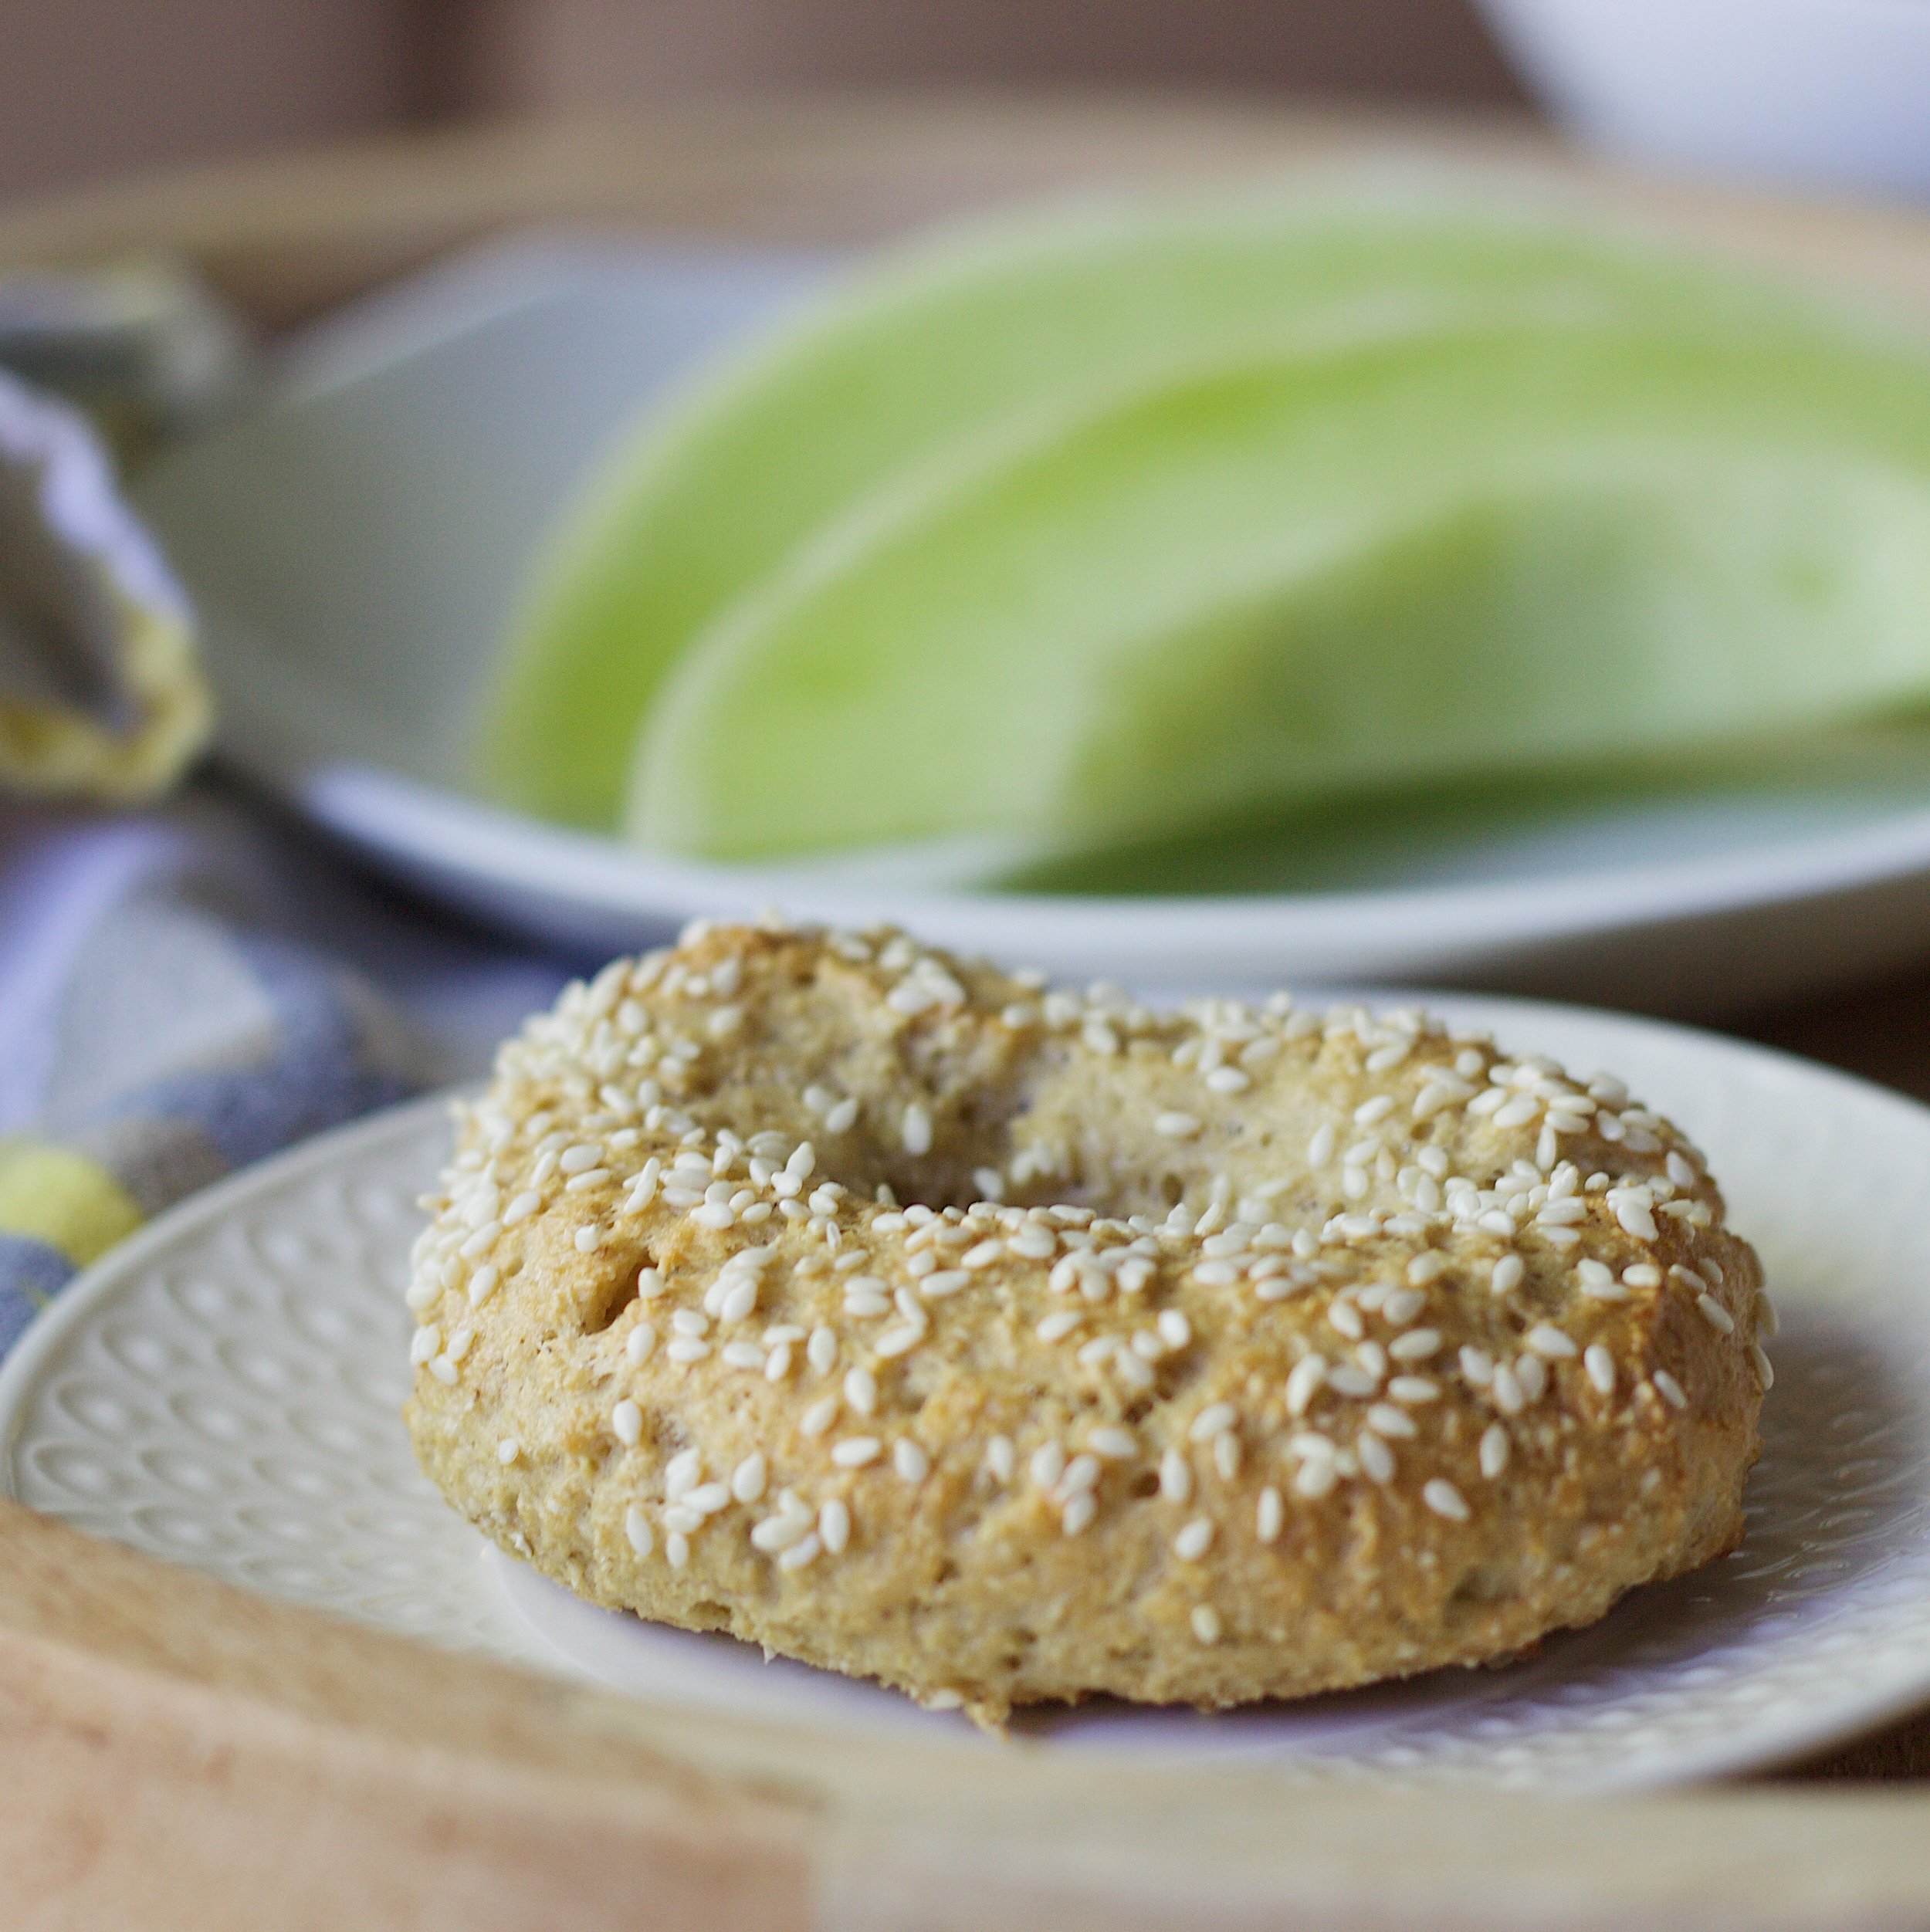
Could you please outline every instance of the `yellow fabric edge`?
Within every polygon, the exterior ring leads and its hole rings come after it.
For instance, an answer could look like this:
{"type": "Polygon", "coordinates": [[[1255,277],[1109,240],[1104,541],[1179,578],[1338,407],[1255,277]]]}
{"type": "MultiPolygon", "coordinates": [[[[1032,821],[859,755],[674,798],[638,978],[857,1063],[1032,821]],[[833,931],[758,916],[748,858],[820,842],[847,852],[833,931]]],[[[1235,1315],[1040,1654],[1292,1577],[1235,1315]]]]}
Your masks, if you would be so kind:
{"type": "Polygon", "coordinates": [[[111,1173],[88,1157],[63,1147],[26,1140],[0,1141],[0,1233],[25,1237],[56,1250],[79,1267],[86,1265],[138,1228],[144,1218],[137,1203],[111,1173]]]}

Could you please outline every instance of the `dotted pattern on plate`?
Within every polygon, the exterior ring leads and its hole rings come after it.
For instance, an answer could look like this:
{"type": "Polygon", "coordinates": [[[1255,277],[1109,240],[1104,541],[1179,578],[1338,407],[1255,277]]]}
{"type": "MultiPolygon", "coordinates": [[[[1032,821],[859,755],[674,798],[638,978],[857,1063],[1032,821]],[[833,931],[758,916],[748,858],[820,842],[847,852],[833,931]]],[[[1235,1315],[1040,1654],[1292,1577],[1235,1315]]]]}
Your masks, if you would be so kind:
{"type": "MultiPolygon", "coordinates": [[[[1637,1593],[1592,1629],[1557,1637],[1517,1666],[1207,1717],[1102,1706],[1024,1721],[1074,1748],[1178,1749],[1228,1761],[1263,1758],[1315,1775],[1466,1776],[1535,1786],[1635,1784],[1738,1762],[1930,1683],[1930,1223],[1919,1204],[1930,1159],[1930,1114],[1834,1081],[1825,1105],[1789,1085],[1822,1078],[1713,1045],[1713,1068],[1674,1067],[1668,1103],[1691,1118],[1732,1191],[1733,1222],[1759,1241],[1784,1322],[1743,1548],[1697,1575],[1637,1593]]],[[[23,1501],[78,1526],[286,1599],[440,1643],[558,1668],[477,1560],[479,1541],[417,1472],[398,1415],[406,1385],[408,1250],[447,1138],[441,1108],[418,1105],[333,1139],[269,1174],[231,1212],[184,1218],[160,1249],[111,1272],[68,1330],[15,1365],[12,1450],[1,1474],[23,1501]]],[[[689,1701],[711,1702],[701,1661],[686,1659],[689,1701]]],[[[784,1713],[784,1678],[772,1673],[772,1714],[784,1713]]],[[[1546,1043],[1585,1063],[1588,1046],[1546,1043]]],[[[1617,1069],[1641,1074],[1617,1040],[1617,1069]]],[[[637,1626],[638,1643],[677,1636],[637,1626]]]]}

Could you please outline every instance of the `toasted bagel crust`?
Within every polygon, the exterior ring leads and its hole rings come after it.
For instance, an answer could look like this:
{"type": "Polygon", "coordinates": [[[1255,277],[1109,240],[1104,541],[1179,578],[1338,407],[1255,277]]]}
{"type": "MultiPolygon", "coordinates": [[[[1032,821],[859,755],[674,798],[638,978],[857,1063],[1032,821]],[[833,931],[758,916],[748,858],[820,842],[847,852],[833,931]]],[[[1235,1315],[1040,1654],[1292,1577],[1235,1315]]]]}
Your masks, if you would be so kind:
{"type": "Polygon", "coordinates": [[[482,1098],[459,1109],[459,1148],[417,1253],[412,1439],[428,1475],[486,1534],[591,1600],[688,1628],[717,1629],[999,1723],[1014,1704],[1096,1694],[1218,1707],[1498,1659],[1735,1546],[1768,1365],[1758,1345],[1761,1272],[1691,1145],[1603,1078],[1587,1087],[1410,1013],[1315,1015],[1216,1003],[1159,1016],[1102,987],[1075,996],[918,947],[903,935],[695,928],[674,952],[615,963],[509,1043],[482,1098]]]}

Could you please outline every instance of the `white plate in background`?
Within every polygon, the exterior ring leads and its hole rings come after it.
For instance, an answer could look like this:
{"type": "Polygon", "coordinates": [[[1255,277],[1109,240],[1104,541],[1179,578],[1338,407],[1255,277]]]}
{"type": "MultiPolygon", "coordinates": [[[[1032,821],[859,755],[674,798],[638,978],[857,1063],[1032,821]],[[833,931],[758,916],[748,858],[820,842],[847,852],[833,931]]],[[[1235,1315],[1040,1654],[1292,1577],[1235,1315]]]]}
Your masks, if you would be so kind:
{"type": "Polygon", "coordinates": [[[1930,195],[1930,8],[1923,0],[1478,0],[1491,25],[1551,107],[1578,133],[1630,155],[1725,178],[1761,178],[1806,188],[1854,189],[1921,199],[1930,195]]]}
{"type": "MultiPolygon", "coordinates": [[[[1691,1576],[1634,1592],[1596,1626],[1554,1638],[1524,1662],[1216,1717],[1104,1704],[1026,1717],[1021,1728],[1050,1748],[1265,1762],[1309,1776],[1468,1779],[1539,1788],[1626,1788],[1757,1767],[1825,1745],[1930,1698],[1930,1111],[1844,1077],[1752,1047],[1613,1016],[1501,1001],[1440,1000],[1447,1013],[1583,1070],[1610,1065],[1705,1146],[1739,1229],[1759,1243],[1783,1319],[1742,1548],[1691,1576]]],[[[411,1199],[435,1176],[447,1145],[444,1106],[428,1101],[340,1131],[224,1183],[161,1218],[65,1291],[0,1369],[0,1489],[75,1526],[285,1599],[452,1647],[480,1650],[680,1704],[875,1734],[880,1727],[964,1727],[964,1719],[922,1712],[893,1693],[789,1662],[765,1666],[756,1648],[598,1611],[486,1551],[416,1469],[400,1418],[411,1322],[401,1299],[420,1216],[411,1199]]]]}
{"type": "Polygon", "coordinates": [[[1027,960],[1074,978],[1476,981],[1664,1010],[1715,1014],[1826,982],[1867,976],[1930,952],[1930,777],[1694,800],[1584,804],[1540,821],[1459,831],[1402,826],[1296,892],[1136,898],[978,894],[933,886],[941,854],[899,851],[853,862],[738,868],[676,861],[500,810],[469,792],[464,758],[523,569],[540,530],[618,431],[669,379],[727,338],[803,298],[829,265],[806,255],[662,249],[582,237],[506,243],[441,268],[339,314],[294,346],[256,406],[150,472],[140,498],[203,612],[229,760],[377,864],[438,897],[509,928],[592,953],[652,943],[693,914],[747,914],[775,901],[794,915],[855,924],[899,918],[942,944],[1027,960]]]}

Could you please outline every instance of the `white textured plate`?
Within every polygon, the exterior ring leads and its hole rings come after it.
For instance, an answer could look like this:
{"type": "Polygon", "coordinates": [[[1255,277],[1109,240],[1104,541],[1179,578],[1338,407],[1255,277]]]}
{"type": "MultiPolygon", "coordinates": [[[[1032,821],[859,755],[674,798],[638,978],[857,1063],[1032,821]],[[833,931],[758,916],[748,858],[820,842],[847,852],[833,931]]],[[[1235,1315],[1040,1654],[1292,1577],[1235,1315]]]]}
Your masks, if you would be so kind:
{"type": "Polygon", "coordinates": [[[140,499],[202,611],[227,756],[256,780],[395,874],[503,925],[604,952],[655,942],[689,915],[750,915],[767,902],[845,925],[902,919],[936,942],[1034,962],[1066,977],[1464,980],[1706,1016],[1830,980],[1874,973],[1930,950],[1930,776],[1881,773],[1669,800],[1583,802],[1454,826],[1414,814],[1349,842],[1344,861],[1295,869],[1302,890],[1163,899],[977,894],[937,888],[946,853],[902,851],[848,863],[742,869],[676,861],[496,810],[469,793],[466,755],[526,562],[540,532],[619,428],[696,358],[803,294],[826,264],[796,255],[676,252],[581,240],[510,244],[436,271],[340,316],[291,349],[261,404],[146,475],[140,499]]]}
{"type": "MultiPolygon", "coordinates": [[[[1647,1023],[1516,1003],[1444,1000],[1444,1010],[1584,1070],[1609,1065],[1695,1134],[1729,1193],[1735,1224],[1759,1243],[1784,1320],[1743,1548],[1694,1576],[1635,1593],[1593,1628],[1555,1639],[1521,1664],[1211,1717],[1106,1704],[1031,1719],[1025,1727],[1060,1748],[1268,1760],[1313,1775],[1456,1776],[1542,1787],[1622,1788],[1754,1766],[1831,1741],[1930,1696],[1930,1111],[1840,1076],[1762,1051],[1647,1023]]],[[[963,1727],[878,1689],[760,1656],[728,1639],[672,1632],[590,1608],[483,1548],[417,1472],[397,1413],[405,1389],[407,1250],[419,1221],[411,1199],[435,1174],[446,1140],[442,1105],[428,1101],[330,1135],[220,1186],[157,1222],[64,1293],[0,1371],[0,1487],[73,1524],[269,1592],[443,1644],[481,1649],[684,1704],[871,1731],[882,1726],[963,1727]]]]}

